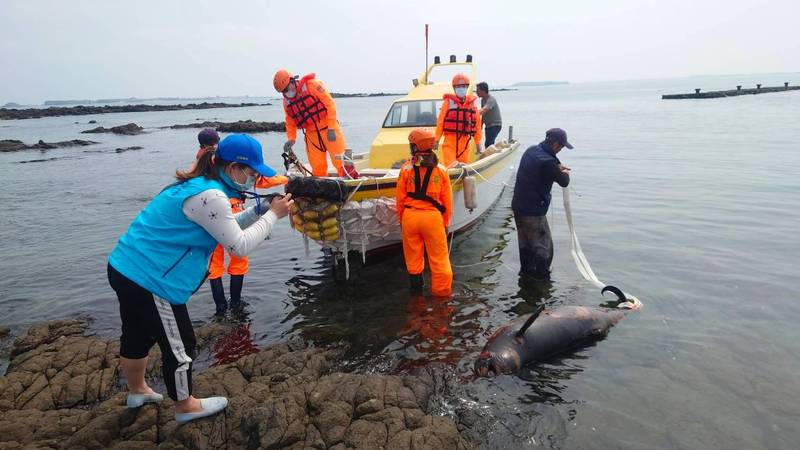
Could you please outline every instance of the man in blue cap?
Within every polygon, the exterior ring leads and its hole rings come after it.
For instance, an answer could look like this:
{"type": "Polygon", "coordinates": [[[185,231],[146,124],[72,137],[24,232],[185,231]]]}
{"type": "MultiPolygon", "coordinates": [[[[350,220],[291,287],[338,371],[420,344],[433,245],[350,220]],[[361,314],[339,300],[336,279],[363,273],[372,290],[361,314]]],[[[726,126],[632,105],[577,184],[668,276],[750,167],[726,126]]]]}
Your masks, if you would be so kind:
{"type": "Polygon", "coordinates": [[[520,274],[538,281],[550,281],[550,267],[553,257],[553,244],[550,230],[546,217],[551,200],[551,191],[554,181],[563,187],[568,186],[570,169],[562,164],[555,155],[564,148],[572,149],[574,147],[568,142],[566,132],[558,127],[546,131],[545,140],[535,146],[529,147],[522,156],[516,177],[512,205],[517,230],[521,265],[520,274]]]}
{"type": "Polygon", "coordinates": [[[253,188],[257,176],[274,177],[275,170],[264,164],[261,144],[249,135],[233,134],[220,141],[216,151],[205,152],[190,170],[176,172],[177,181],[160,191],[139,214],[118,242],[108,259],[108,279],[118,298],[122,325],[120,348],[120,366],[128,385],[127,406],[135,409],[146,403],[160,402],[164,397],[148,387],[144,377],[150,348],[157,343],[161,349],[163,374],[167,392],[174,401],[176,423],[181,424],[218,413],[228,405],[226,397],[195,398],[192,394],[192,362],[195,355],[196,341],[186,304],[205,279],[210,257],[218,243],[236,255],[244,256],[266,241],[276,221],[287,215],[292,202],[289,195],[273,200],[271,205],[259,204],[237,214],[232,213],[229,199],[253,188]]]}

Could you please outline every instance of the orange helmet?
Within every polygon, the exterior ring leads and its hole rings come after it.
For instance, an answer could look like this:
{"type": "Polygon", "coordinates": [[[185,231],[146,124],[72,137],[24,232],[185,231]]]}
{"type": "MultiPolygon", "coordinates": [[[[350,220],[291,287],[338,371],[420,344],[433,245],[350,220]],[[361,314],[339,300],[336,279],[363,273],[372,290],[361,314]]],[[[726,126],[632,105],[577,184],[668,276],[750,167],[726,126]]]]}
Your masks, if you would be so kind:
{"type": "Polygon", "coordinates": [[[424,151],[433,149],[436,139],[434,135],[430,130],[423,128],[416,128],[410,132],[408,137],[409,143],[415,145],[418,150],[424,151]]]}
{"type": "Polygon", "coordinates": [[[275,73],[273,81],[274,88],[279,92],[283,92],[289,84],[292,79],[293,79],[293,75],[288,71],[284,69],[280,69],[275,73]]]}
{"type": "Polygon", "coordinates": [[[470,80],[468,76],[462,73],[458,73],[453,77],[452,82],[452,86],[468,85],[470,84],[470,80]]]}

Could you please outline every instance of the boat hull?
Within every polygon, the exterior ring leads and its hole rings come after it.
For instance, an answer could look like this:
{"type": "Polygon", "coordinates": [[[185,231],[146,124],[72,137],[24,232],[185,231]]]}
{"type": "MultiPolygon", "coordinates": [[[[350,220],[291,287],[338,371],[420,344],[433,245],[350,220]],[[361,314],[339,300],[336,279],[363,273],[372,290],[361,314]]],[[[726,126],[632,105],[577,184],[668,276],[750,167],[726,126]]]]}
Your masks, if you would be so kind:
{"type": "MultiPolygon", "coordinates": [[[[346,253],[350,251],[359,251],[365,254],[398,246],[402,241],[400,227],[397,221],[395,200],[396,194],[397,170],[385,172],[381,177],[363,177],[359,179],[345,181],[348,199],[339,211],[339,232],[336,240],[328,241],[315,241],[322,247],[337,253],[346,253]]],[[[515,170],[516,154],[519,147],[519,142],[512,142],[505,149],[463,167],[452,168],[448,171],[453,191],[453,213],[448,233],[457,233],[465,230],[475,223],[493,206],[505,189],[515,170]],[[464,178],[469,176],[475,177],[477,205],[471,211],[465,207],[464,178]]]]}

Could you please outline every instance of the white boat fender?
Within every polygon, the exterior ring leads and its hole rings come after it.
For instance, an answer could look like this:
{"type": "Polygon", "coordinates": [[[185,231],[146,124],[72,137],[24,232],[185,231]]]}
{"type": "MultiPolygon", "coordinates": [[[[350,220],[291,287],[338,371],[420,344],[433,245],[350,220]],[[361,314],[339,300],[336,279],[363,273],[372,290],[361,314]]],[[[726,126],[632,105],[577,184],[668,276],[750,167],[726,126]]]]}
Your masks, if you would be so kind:
{"type": "Polygon", "coordinates": [[[470,175],[471,176],[466,176],[463,180],[463,188],[464,202],[465,208],[471,212],[478,207],[477,196],[477,182],[475,177],[470,175]]]}

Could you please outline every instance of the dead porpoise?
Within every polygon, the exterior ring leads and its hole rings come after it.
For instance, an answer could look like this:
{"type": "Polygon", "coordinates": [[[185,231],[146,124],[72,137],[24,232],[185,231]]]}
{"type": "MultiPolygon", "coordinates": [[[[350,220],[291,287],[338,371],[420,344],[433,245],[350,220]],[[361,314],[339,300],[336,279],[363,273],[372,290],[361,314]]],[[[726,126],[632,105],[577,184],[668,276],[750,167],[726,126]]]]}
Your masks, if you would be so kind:
{"type": "MultiPolygon", "coordinates": [[[[477,376],[489,376],[516,373],[524,366],[545,360],[557,354],[601,338],[607,334],[609,329],[623,318],[625,314],[623,309],[601,307],[561,306],[551,309],[541,306],[534,313],[522,316],[501,327],[489,338],[474,367],[477,376]]],[[[611,291],[619,297],[619,306],[629,301],[621,290],[613,286],[606,286],[601,292],[611,291]]],[[[638,309],[638,300],[628,309],[638,309]]]]}

